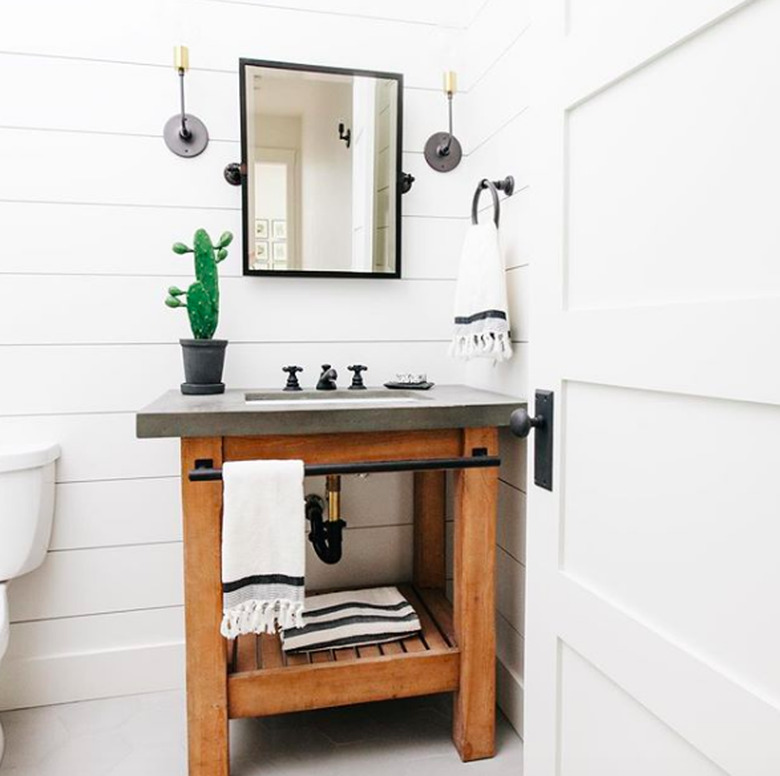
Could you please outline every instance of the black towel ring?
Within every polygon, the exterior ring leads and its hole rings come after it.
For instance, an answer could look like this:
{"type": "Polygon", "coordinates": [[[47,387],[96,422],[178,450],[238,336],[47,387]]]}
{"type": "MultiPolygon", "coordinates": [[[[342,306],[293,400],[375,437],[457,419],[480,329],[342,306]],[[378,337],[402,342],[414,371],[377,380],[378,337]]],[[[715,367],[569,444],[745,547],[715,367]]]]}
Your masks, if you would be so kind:
{"type": "Polygon", "coordinates": [[[493,202],[494,220],[496,227],[499,227],[500,215],[500,203],[498,193],[499,190],[504,191],[507,197],[511,196],[514,190],[514,179],[511,175],[502,180],[492,181],[483,178],[479,183],[475,191],[472,203],[472,224],[478,224],[478,204],[481,193],[486,187],[490,190],[493,202]]]}

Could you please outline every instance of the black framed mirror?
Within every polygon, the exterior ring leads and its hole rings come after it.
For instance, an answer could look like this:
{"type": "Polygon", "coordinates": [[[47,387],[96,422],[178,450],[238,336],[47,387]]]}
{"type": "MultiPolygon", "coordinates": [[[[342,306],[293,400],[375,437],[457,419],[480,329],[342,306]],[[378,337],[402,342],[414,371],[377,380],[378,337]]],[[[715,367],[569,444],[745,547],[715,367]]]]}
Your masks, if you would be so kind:
{"type": "Polygon", "coordinates": [[[247,59],[239,59],[240,85],[244,275],[275,276],[367,278],[399,278],[401,274],[401,211],[403,78],[401,74],[247,59]]]}

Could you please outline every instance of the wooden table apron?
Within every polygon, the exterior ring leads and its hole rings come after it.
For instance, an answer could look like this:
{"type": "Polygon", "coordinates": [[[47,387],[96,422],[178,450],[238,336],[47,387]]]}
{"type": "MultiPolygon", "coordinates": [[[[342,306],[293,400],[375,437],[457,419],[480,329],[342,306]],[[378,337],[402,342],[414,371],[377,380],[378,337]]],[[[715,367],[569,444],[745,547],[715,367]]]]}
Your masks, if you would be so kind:
{"type": "MultiPolygon", "coordinates": [[[[438,648],[418,653],[378,654],[348,663],[326,662],[229,674],[230,647],[219,631],[222,611],[221,576],[221,534],[222,482],[189,482],[196,459],[211,459],[215,468],[227,461],[270,458],[301,459],[308,463],[338,463],[354,461],[417,459],[470,455],[473,448],[486,447],[490,455],[498,455],[498,436],[495,427],[420,431],[400,431],[292,436],[182,438],[181,447],[183,511],[189,776],[229,776],[228,720],[232,717],[250,716],[447,691],[454,691],[453,740],[463,761],[493,757],[495,734],[495,554],[498,469],[466,469],[455,471],[454,575],[454,604],[451,615],[445,598],[445,473],[415,472],[413,592],[416,603],[425,602],[424,620],[430,624],[436,619],[438,648]],[[291,692],[274,692],[284,686],[296,688],[291,692]]],[[[262,640],[257,653],[266,651],[262,640]]]]}

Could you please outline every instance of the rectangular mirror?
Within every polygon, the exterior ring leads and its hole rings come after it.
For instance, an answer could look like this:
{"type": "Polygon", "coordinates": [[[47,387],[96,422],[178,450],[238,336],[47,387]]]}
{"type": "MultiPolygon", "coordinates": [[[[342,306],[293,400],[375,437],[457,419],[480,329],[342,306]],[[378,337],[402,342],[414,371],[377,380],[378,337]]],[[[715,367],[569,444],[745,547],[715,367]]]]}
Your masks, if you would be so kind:
{"type": "Polygon", "coordinates": [[[398,278],[401,273],[401,193],[402,75],[241,59],[240,68],[244,252],[244,274],[322,277],[355,277],[398,278]]]}

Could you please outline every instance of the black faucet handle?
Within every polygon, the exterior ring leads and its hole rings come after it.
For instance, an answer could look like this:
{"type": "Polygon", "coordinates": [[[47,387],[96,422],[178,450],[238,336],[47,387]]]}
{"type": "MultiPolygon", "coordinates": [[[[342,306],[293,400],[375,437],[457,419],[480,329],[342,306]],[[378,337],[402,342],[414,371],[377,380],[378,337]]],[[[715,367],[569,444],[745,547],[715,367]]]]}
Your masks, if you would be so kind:
{"type": "Polygon", "coordinates": [[[356,390],[365,389],[366,387],[363,380],[362,372],[367,371],[368,367],[364,365],[357,364],[348,366],[348,370],[353,372],[353,376],[350,388],[352,390],[356,390]]]}
{"type": "Polygon", "coordinates": [[[304,371],[302,367],[295,365],[284,366],[282,371],[288,374],[287,382],[284,388],[285,391],[301,391],[302,389],[298,380],[297,373],[304,371]]]}

